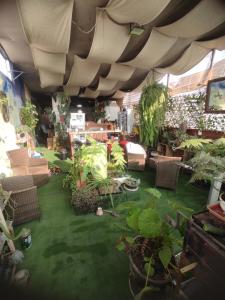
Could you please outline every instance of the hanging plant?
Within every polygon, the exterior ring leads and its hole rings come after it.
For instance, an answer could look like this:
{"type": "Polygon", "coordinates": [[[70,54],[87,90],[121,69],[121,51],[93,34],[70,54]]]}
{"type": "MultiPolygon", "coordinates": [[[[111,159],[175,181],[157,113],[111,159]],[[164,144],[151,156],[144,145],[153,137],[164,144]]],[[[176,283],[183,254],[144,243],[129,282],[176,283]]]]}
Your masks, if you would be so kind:
{"type": "Polygon", "coordinates": [[[8,100],[6,94],[4,92],[0,91],[0,108],[3,118],[5,122],[9,122],[9,117],[8,104],[8,100]]]}
{"type": "Polygon", "coordinates": [[[28,100],[25,105],[20,110],[20,115],[22,124],[28,126],[31,130],[33,133],[34,131],[38,121],[38,117],[37,119],[38,114],[36,108],[37,107],[30,102],[28,100]]]}
{"type": "Polygon", "coordinates": [[[166,87],[158,83],[154,83],[154,84],[144,87],[141,97],[139,105],[140,117],[140,139],[142,143],[148,146],[155,146],[157,141],[160,130],[164,124],[165,116],[167,105],[168,96],[166,87]]]}

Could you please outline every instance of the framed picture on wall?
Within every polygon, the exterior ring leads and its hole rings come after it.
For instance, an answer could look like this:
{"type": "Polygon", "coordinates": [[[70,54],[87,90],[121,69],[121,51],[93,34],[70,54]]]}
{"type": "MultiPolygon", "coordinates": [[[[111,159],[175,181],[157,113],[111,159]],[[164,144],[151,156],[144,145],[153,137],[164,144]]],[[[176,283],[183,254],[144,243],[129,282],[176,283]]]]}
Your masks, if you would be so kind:
{"type": "Polygon", "coordinates": [[[208,81],[207,89],[206,100],[205,112],[208,113],[225,113],[225,77],[221,78],[219,78],[212,80],[208,81]]]}

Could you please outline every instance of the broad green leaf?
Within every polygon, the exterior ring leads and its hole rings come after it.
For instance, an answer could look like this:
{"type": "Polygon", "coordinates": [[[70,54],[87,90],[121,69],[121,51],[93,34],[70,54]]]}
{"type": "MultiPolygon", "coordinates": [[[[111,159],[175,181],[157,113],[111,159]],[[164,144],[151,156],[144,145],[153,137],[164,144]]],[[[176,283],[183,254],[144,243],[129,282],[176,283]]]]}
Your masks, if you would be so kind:
{"type": "Polygon", "coordinates": [[[133,237],[128,236],[124,238],[126,239],[125,240],[130,244],[134,244],[134,240],[133,237]]]}
{"type": "Polygon", "coordinates": [[[159,199],[161,198],[161,194],[158,190],[154,188],[151,188],[146,191],[156,198],[159,199]]]}
{"type": "Polygon", "coordinates": [[[124,251],[125,250],[125,246],[124,242],[121,242],[117,244],[116,247],[119,251],[124,251]]]}
{"type": "Polygon", "coordinates": [[[146,274],[148,274],[148,276],[152,277],[153,276],[155,272],[154,269],[151,264],[151,261],[147,263],[145,263],[144,268],[146,274]]]}
{"type": "Polygon", "coordinates": [[[164,246],[159,252],[159,257],[165,269],[166,268],[167,268],[168,265],[170,261],[172,256],[172,252],[171,250],[168,246],[164,246]]]}
{"type": "Polygon", "coordinates": [[[220,138],[216,140],[215,139],[214,144],[219,145],[224,145],[225,143],[225,138],[220,138]]]}
{"type": "Polygon", "coordinates": [[[151,208],[149,208],[144,210],[143,210],[139,216],[138,221],[138,225],[141,236],[142,235],[147,238],[153,238],[159,235],[160,235],[161,230],[162,222],[157,212],[151,208]]]}
{"type": "Polygon", "coordinates": [[[126,218],[127,223],[130,228],[134,230],[138,231],[139,227],[138,228],[138,223],[139,217],[141,210],[140,208],[136,208],[131,215],[126,218]]]}
{"type": "Polygon", "coordinates": [[[136,205],[137,204],[133,201],[127,201],[125,202],[120,204],[115,208],[119,211],[123,211],[130,210],[130,209],[135,207],[136,205]]]}

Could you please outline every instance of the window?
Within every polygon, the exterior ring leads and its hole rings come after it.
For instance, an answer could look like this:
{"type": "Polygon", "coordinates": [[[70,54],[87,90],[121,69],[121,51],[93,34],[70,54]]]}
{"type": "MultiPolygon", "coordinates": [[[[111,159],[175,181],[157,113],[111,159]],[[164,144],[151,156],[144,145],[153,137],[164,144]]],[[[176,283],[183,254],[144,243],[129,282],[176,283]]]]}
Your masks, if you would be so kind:
{"type": "Polygon", "coordinates": [[[0,52],[0,72],[2,72],[5,76],[11,80],[12,80],[12,77],[10,64],[9,60],[4,58],[2,54],[0,52]]]}

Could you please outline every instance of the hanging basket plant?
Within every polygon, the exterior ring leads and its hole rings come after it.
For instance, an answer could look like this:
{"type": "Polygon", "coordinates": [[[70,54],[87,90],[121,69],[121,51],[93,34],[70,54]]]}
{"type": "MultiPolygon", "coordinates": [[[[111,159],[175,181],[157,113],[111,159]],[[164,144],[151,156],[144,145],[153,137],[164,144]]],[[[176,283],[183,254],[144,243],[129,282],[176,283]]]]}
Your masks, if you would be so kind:
{"type": "Polygon", "coordinates": [[[155,146],[158,138],[159,133],[164,123],[167,106],[168,95],[167,92],[167,88],[161,84],[155,83],[144,87],[141,97],[139,105],[140,119],[140,138],[141,142],[147,146],[155,146]]]}

